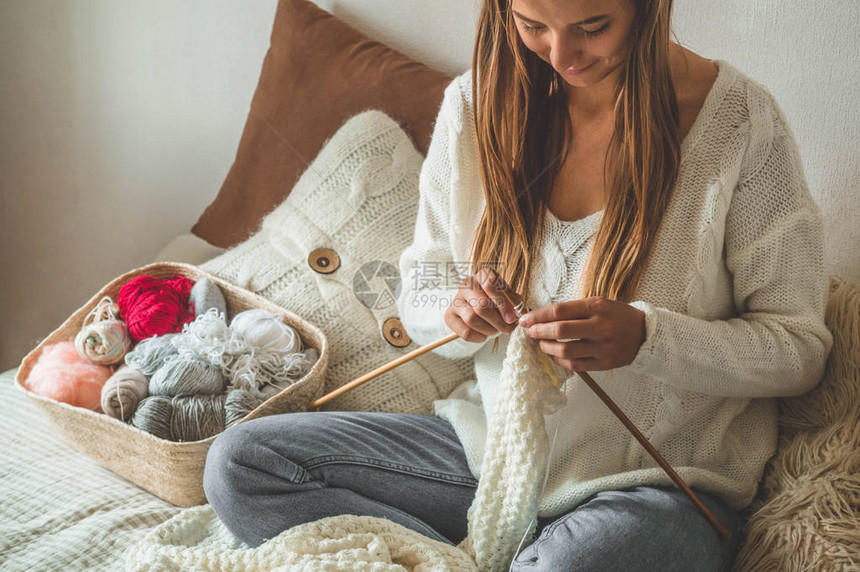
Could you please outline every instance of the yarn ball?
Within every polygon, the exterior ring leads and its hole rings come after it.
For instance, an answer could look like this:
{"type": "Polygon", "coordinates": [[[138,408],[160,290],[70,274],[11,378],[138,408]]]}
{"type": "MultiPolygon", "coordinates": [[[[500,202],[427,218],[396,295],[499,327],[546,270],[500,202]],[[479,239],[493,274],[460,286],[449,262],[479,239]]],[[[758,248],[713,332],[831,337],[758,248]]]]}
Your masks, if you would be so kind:
{"type": "Polygon", "coordinates": [[[122,361],[124,357],[131,347],[131,341],[126,324],[119,320],[105,320],[85,325],[77,335],[75,339],[75,347],[80,357],[93,363],[103,365],[112,365],[122,361]]]}
{"type": "Polygon", "coordinates": [[[173,410],[173,398],[164,396],[150,395],[139,403],[135,412],[129,421],[131,425],[163,439],[170,440],[170,426],[173,410]]]}
{"type": "Polygon", "coordinates": [[[134,413],[140,401],[148,396],[148,379],[144,374],[137,370],[128,366],[122,366],[111,376],[103,386],[101,392],[101,407],[106,414],[118,419],[126,420],[134,413]]]}
{"type": "Polygon", "coordinates": [[[221,368],[234,387],[248,390],[258,398],[267,399],[305,375],[319,358],[318,352],[312,348],[302,354],[302,341],[298,333],[284,322],[282,316],[260,309],[253,309],[238,313],[230,323],[230,329],[240,335],[253,351],[232,355],[232,360],[221,368]]]}
{"type": "Polygon", "coordinates": [[[139,371],[148,377],[152,376],[164,363],[178,356],[178,350],[170,341],[179,335],[174,333],[144,339],[137,344],[132,351],[126,354],[125,359],[125,364],[139,371]]]}
{"type": "Polygon", "coordinates": [[[181,334],[172,338],[171,342],[180,357],[192,359],[204,359],[215,365],[223,368],[233,360],[234,356],[253,352],[253,348],[248,344],[242,335],[229,328],[224,319],[223,314],[211,307],[208,311],[198,316],[191,322],[184,324],[181,334]]]}
{"type": "Polygon", "coordinates": [[[262,400],[256,397],[246,390],[238,389],[233,389],[226,394],[225,405],[225,428],[228,428],[243,418],[254,409],[259,406],[262,400]]]}
{"type": "Polygon", "coordinates": [[[101,412],[101,388],[112,375],[112,368],[87,362],[79,356],[74,342],[68,341],[45,346],[30,372],[25,384],[26,388],[36,394],[75,406],[101,412]]]}
{"type": "Polygon", "coordinates": [[[298,353],[302,347],[301,339],[291,327],[284,323],[281,316],[262,309],[251,309],[236,314],[230,324],[232,330],[243,335],[248,344],[260,350],[276,352],[280,354],[298,353]]]}
{"type": "Polygon", "coordinates": [[[177,396],[173,397],[161,396],[150,396],[142,400],[130,421],[131,425],[148,432],[162,439],[178,442],[186,442],[202,440],[217,434],[249,413],[259,402],[246,395],[242,395],[242,390],[234,390],[226,394],[212,395],[177,396]]]}
{"type": "Polygon", "coordinates": [[[121,317],[126,323],[133,341],[137,342],[153,336],[179,332],[184,324],[194,319],[194,312],[189,303],[190,291],[194,284],[187,278],[177,274],[168,279],[161,279],[146,275],[134,277],[119,290],[118,303],[121,317]]]}
{"type": "Polygon", "coordinates": [[[184,396],[206,394],[219,394],[225,391],[226,381],[219,367],[201,359],[191,359],[178,357],[163,364],[152,376],[149,383],[149,391],[150,395],[171,396],[184,396]]]}
{"type": "Polygon", "coordinates": [[[198,317],[213,308],[226,319],[226,301],[220,288],[208,278],[204,277],[197,281],[192,288],[190,292],[190,299],[195,311],[195,315],[198,317]]]}

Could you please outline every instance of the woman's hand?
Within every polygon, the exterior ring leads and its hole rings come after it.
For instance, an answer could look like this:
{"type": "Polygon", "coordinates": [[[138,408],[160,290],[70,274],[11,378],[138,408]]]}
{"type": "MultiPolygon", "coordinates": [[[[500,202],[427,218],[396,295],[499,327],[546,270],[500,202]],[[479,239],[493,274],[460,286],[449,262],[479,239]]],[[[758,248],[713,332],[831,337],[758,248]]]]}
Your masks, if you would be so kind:
{"type": "Polygon", "coordinates": [[[551,304],[529,312],[520,319],[520,325],[526,328],[526,333],[531,337],[539,340],[540,349],[551,357],[556,364],[573,371],[602,371],[624,366],[633,361],[646,337],[645,313],[628,304],[596,296],[583,299],[551,304]]]}
{"type": "Polygon", "coordinates": [[[444,319],[449,328],[466,341],[480,343],[499,332],[511,333],[517,325],[516,313],[501,291],[508,288],[504,281],[490,267],[483,267],[475,275],[462,279],[459,284],[459,289],[452,302],[445,312],[444,319]]]}

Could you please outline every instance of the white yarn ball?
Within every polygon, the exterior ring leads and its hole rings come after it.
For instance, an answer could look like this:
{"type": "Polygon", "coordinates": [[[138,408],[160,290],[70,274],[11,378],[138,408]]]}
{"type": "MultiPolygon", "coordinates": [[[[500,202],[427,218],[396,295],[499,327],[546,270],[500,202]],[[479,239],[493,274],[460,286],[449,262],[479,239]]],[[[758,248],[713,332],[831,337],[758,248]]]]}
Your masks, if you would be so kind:
{"type": "Polygon", "coordinates": [[[261,350],[283,354],[295,353],[301,351],[302,345],[300,337],[291,327],[284,323],[282,318],[278,315],[261,309],[251,309],[236,314],[230,324],[232,330],[243,335],[247,343],[261,350]]]}
{"type": "Polygon", "coordinates": [[[210,308],[204,313],[199,315],[192,321],[184,324],[182,332],[171,339],[171,343],[176,349],[180,357],[188,359],[204,359],[217,366],[223,367],[233,360],[234,356],[252,352],[252,348],[246,341],[242,334],[236,332],[227,326],[223,314],[215,308],[210,308]]]}

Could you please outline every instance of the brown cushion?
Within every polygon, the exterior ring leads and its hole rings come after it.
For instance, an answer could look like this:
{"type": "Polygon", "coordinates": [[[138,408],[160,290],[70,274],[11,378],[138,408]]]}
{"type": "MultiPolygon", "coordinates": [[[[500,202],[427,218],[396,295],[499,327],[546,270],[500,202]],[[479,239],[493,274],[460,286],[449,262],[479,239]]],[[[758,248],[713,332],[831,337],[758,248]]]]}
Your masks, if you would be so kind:
{"type": "Polygon", "coordinates": [[[284,200],[300,176],[316,156],[327,139],[349,118],[366,109],[380,109],[399,122],[422,154],[426,153],[445,87],[452,81],[453,77],[432,69],[368,37],[307,0],[279,0],[269,47],[234,162],[214,202],[208,206],[192,229],[194,234],[214,245],[226,248],[243,241],[255,231],[263,217],[284,200]]]}

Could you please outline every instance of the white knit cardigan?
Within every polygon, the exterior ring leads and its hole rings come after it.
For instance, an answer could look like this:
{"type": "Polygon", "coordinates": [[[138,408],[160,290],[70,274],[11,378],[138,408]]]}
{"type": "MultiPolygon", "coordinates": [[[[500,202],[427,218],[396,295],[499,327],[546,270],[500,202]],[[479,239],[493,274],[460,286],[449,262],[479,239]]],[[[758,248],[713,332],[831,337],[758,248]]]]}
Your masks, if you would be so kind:
{"type": "MultiPolygon", "coordinates": [[[[631,364],[611,370],[590,373],[689,485],[715,493],[736,510],[750,504],[766,462],[775,452],[777,432],[776,397],[804,393],[820,381],[833,338],[823,322],[829,280],[824,269],[822,216],[806,185],[795,144],[782,114],[768,92],[727,63],[718,60],[719,74],[682,146],[680,172],[639,289],[631,305],[646,313],[646,338],[631,364]]],[[[470,246],[486,203],[479,171],[469,70],[455,79],[447,88],[420,178],[420,201],[414,241],[401,255],[400,271],[409,290],[398,299],[400,318],[416,343],[426,344],[450,332],[444,321],[444,310],[453,298],[460,275],[448,277],[447,282],[422,279],[430,260],[439,268],[464,269],[470,246]]],[[[673,485],[666,474],[580,379],[559,367],[569,379],[563,386],[567,405],[545,419],[549,435],[558,433],[538,514],[547,517],[565,513],[598,491],[644,485],[673,485]]],[[[464,447],[473,476],[480,477],[488,424],[499,394],[499,377],[509,335],[500,334],[499,352],[492,353],[492,338],[481,344],[458,339],[433,351],[448,357],[474,356],[475,376],[436,404],[436,414],[451,421],[464,447]]],[[[558,233],[544,235],[526,301],[534,309],[552,302],[551,296],[581,277],[568,275],[558,233]]]]}

